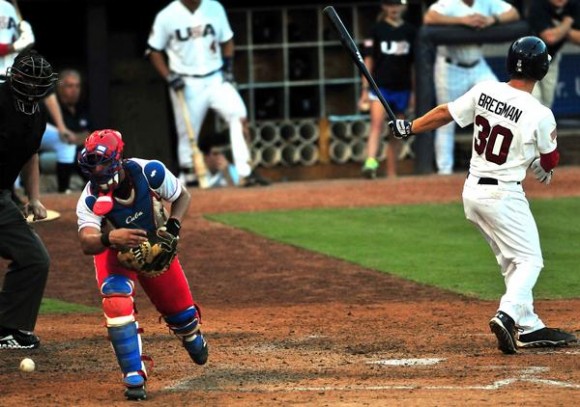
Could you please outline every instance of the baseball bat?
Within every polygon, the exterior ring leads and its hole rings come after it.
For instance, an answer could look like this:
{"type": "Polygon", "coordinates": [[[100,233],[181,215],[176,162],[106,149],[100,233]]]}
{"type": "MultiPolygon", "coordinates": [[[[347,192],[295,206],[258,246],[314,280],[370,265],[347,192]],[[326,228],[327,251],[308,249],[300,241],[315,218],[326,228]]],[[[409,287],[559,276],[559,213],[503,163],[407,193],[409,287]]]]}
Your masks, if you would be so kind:
{"type": "Polygon", "coordinates": [[[194,168],[199,185],[200,188],[205,189],[209,187],[208,182],[206,177],[207,171],[202,154],[198,147],[195,137],[189,114],[189,111],[185,101],[183,90],[181,90],[176,92],[180,102],[185,122],[192,150],[192,156],[194,168]]]}
{"type": "Polygon", "coordinates": [[[354,62],[362,75],[364,75],[374,92],[385,109],[390,120],[395,121],[397,118],[386,100],[385,100],[372,76],[365,65],[364,60],[357,46],[333,6],[327,6],[322,11],[328,18],[336,32],[338,33],[340,41],[343,46],[348,52],[351,58],[354,62]]]}

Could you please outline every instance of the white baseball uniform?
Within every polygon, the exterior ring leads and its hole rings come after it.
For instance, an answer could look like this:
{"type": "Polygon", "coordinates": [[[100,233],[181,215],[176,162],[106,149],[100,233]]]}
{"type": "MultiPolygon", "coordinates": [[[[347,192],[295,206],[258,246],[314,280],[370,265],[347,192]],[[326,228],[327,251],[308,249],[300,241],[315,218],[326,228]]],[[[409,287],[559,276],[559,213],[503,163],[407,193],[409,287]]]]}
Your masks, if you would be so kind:
{"type": "MultiPolygon", "coordinates": [[[[454,100],[466,92],[475,84],[481,81],[498,79],[483,57],[481,45],[475,44],[464,44],[466,45],[438,46],[434,69],[434,81],[436,93],[437,105],[454,100]]],[[[502,0],[474,0],[473,5],[469,6],[462,0],[439,0],[430,6],[430,10],[449,17],[462,17],[476,13],[486,16],[498,15],[507,11],[513,6],[502,0]]],[[[451,123],[436,129],[435,134],[435,155],[437,167],[439,174],[451,174],[454,166],[454,144],[455,124],[451,123]]]]}
{"type": "MultiPolygon", "coordinates": [[[[240,95],[231,83],[224,81],[221,69],[223,64],[220,44],[228,41],[234,36],[223,7],[219,2],[212,0],[202,0],[197,10],[192,14],[179,0],[174,0],[157,14],[148,41],[148,46],[154,50],[167,52],[169,69],[182,76],[185,82],[184,95],[195,137],[199,134],[208,109],[213,109],[229,126],[230,135],[234,164],[239,175],[244,178],[250,174],[250,152],[245,140],[241,120],[247,118],[247,109],[240,95]]],[[[183,109],[175,91],[170,87],[170,93],[178,136],[178,159],[181,168],[193,168],[192,151],[183,109]]]]}
{"type": "MultiPolygon", "coordinates": [[[[13,5],[6,1],[0,1],[0,44],[13,44],[18,39],[20,34],[18,26],[21,20],[17,16],[13,5]]],[[[5,75],[8,67],[12,66],[17,53],[10,53],[0,57],[0,74],[5,75]]],[[[33,36],[30,40],[34,41],[33,36]]]]}
{"type": "Polygon", "coordinates": [[[543,260],[537,227],[521,184],[532,161],[540,155],[553,152],[557,147],[555,134],[556,122],[552,112],[529,93],[514,88],[503,82],[487,81],[476,85],[464,95],[447,105],[455,122],[462,127],[474,124],[473,146],[469,174],[464,184],[463,197],[465,215],[481,232],[493,250],[505,281],[506,291],[501,299],[499,309],[512,317],[525,335],[545,326],[534,311],[532,290],[543,266],[543,260]]]}

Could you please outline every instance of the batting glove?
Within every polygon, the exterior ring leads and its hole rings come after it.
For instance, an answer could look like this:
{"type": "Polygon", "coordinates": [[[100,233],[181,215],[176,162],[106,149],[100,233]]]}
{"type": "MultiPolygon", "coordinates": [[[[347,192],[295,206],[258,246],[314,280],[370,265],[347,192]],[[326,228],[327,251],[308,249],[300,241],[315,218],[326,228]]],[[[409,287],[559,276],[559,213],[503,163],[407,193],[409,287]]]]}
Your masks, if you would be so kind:
{"type": "Polygon", "coordinates": [[[532,163],[530,167],[532,170],[535,176],[538,181],[547,185],[549,185],[551,181],[553,174],[553,170],[547,171],[544,170],[540,163],[540,158],[536,158],[532,163]]]}
{"type": "Polygon", "coordinates": [[[412,122],[398,119],[394,121],[389,121],[388,124],[391,130],[393,136],[398,139],[407,138],[413,134],[412,129],[412,122]]]}
{"type": "Polygon", "coordinates": [[[179,74],[175,73],[170,73],[166,78],[166,80],[168,84],[173,90],[178,91],[182,90],[185,86],[185,83],[183,79],[179,74]]]}

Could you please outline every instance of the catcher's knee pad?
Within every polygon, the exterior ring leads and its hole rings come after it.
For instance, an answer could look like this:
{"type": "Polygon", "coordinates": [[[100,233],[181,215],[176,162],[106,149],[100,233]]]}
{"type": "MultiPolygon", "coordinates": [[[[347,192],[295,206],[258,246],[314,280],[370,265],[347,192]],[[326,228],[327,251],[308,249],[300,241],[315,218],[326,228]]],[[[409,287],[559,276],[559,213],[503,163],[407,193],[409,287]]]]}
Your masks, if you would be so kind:
{"type": "Polygon", "coordinates": [[[101,294],[103,298],[102,303],[103,310],[106,318],[108,327],[121,326],[129,323],[135,321],[134,314],[134,305],[133,300],[134,284],[129,278],[119,275],[111,275],[105,279],[101,287],[101,294]]]}
{"type": "Polygon", "coordinates": [[[140,385],[135,381],[144,380],[147,376],[146,369],[142,360],[142,345],[137,322],[131,322],[121,326],[111,326],[107,328],[110,340],[120,367],[124,375],[124,382],[128,385],[140,385]]]}
{"type": "Polygon", "coordinates": [[[192,306],[181,312],[168,316],[164,316],[164,319],[174,334],[182,338],[190,336],[199,331],[200,319],[200,314],[198,309],[196,306],[192,306]]]}

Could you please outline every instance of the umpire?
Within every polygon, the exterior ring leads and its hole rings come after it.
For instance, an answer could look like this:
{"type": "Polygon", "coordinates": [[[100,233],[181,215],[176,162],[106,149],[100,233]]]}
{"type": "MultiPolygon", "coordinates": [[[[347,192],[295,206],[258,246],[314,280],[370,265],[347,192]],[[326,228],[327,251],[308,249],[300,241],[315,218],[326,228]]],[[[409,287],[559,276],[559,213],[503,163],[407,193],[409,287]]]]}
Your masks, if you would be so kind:
{"type": "Polygon", "coordinates": [[[8,69],[6,81],[0,84],[0,256],[10,261],[0,293],[0,349],[13,349],[36,348],[41,344],[39,338],[33,334],[49,270],[49,255],[41,239],[28,224],[24,216],[31,214],[36,221],[47,217],[47,213],[39,198],[39,164],[38,151],[47,121],[46,111],[39,108],[39,101],[52,91],[57,78],[50,64],[33,49],[25,49],[17,56],[12,67],[8,69]],[[28,198],[22,212],[11,198],[13,184],[20,172],[28,198]]]}

